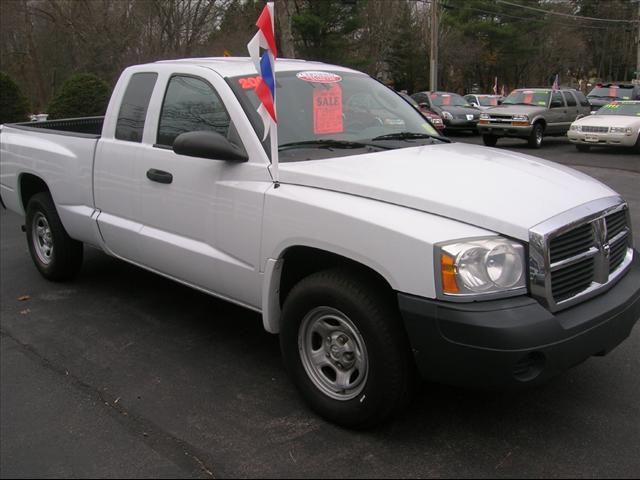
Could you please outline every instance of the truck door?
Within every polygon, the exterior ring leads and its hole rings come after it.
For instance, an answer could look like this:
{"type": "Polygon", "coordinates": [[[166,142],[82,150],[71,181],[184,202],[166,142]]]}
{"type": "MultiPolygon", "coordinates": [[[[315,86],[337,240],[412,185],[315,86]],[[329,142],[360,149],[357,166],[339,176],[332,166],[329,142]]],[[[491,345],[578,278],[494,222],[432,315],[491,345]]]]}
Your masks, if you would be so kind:
{"type": "Polygon", "coordinates": [[[145,155],[145,146],[142,141],[149,104],[158,76],[156,72],[139,72],[131,75],[116,86],[113,95],[115,101],[121,98],[118,109],[112,113],[110,108],[106,119],[113,118],[112,122],[104,126],[103,133],[96,150],[94,166],[94,191],[96,207],[100,210],[98,221],[100,232],[108,249],[116,255],[128,260],[139,261],[138,235],[141,225],[137,222],[138,214],[138,180],[135,174],[136,165],[145,155]]]}
{"type": "Polygon", "coordinates": [[[233,92],[219,76],[204,78],[190,74],[172,74],[165,79],[162,97],[156,101],[158,122],[149,126],[149,144],[144,154],[137,159],[135,174],[140,181],[137,220],[142,226],[139,237],[142,264],[190,284],[246,304],[260,306],[259,250],[262,224],[263,193],[273,185],[266,164],[252,161],[241,163],[175,154],[171,146],[180,133],[195,131],[216,131],[240,147],[243,143],[221,94],[230,102],[233,92]]]}
{"type": "Polygon", "coordinates": [[[551,94],[550,107],[548,115],[548,120],[546,132],[550,134],[556,134],[567,130],[571,122],[568,121],[568,114],[566,105],[560,91],[556,91],[551,94]]]}

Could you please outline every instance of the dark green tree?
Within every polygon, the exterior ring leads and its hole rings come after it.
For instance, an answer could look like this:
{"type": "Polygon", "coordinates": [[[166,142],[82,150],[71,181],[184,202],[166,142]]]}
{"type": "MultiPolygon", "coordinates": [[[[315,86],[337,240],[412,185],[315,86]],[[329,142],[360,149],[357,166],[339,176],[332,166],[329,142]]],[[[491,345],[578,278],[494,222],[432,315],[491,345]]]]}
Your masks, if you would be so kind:
{"type": "Polygon", "coordinates": [[[356,42],[355,35],[360,26],[360,20],[357,1],[331,0],[324,0],[320,1],[311,1],[301,4],[299,10],[292,15],[292,29],[294,34],[299,40],[299,46],[298,51],[300,58],[357,67],[363,60],[353,53],[356,42]]]}
{"type": "Polygon", "coordinates": [[[93,74],[76,74],[68,79],[62,86],[59,92],[53,99],[50,104],[48,113],[50,119],[69,118],[88,116],[95,116],[104,115],[110,96],[110,88],[106,83],[93,74]]]}
{"type": "Polygon", "coordinates": [[[425,43],[422,38],[420,29],[417,24],[420,19],[413,14],[410,3],[400,3],[398,15],[395,19],[395,25],[389,39],[390,44],[386,59],[389,74],[396,90],[406,90],[411,93],[419,89],[426,89],[428,78],[428,55],[425,43]]]}
{"type": "Polygon", "coordinates": [[[25,121],[27,118],[29,107],[27,100],[18,86],[9,76],[0,71],[0,124],[25,121]]]}

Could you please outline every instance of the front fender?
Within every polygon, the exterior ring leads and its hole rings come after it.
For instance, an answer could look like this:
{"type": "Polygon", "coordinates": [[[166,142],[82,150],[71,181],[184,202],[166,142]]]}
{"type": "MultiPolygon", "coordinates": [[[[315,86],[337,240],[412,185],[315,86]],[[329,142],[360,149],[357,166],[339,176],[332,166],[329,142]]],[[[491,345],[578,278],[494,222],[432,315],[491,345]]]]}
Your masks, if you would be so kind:
{"type": "MultiPolygon", "coordinates": [[[[273,291],[280,283],[272,277],[280,273],[275,264],[289,247],[306,246],[336,254],[366,266],[381,275],[394,290],[428,298],[435,298],[436,294],[434,270],[433,245],[438,242],[463,238],[490,235],[494,232],[417,210],[366,198],[322,189],[283,184],[279,188],[271,190],[266,194],[261,252],[261,271],[265,273],[263,299],[276,298],[273,291]]],[[[268,305],[263,305],[263,314],[274,310],[268,305]]]]}

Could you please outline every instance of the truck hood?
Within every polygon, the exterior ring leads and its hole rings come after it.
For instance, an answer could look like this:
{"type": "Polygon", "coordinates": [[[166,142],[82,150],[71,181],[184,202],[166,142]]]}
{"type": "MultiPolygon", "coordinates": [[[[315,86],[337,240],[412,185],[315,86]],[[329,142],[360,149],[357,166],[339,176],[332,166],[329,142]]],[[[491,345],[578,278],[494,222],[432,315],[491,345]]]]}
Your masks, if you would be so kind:
{"type": "Polygon", "coordinates": [[[430,145],[328,159],[280,163],[280,182],[336,191],[409,207],[460,221],[526,241],[531,227],[560,213],[592,200],[617,195],[613,190],[588,176],[569,168],[526,155],[491,148],[457,143],[451,144],[430,145]]]}
{"type": "Polygon", "coordinates": [[[640,125],[640,116],[620,115],[591,115],[582,118],[573,123],[577,124],[575,125],[590,126],[619,127],[625,128],[630,127],[635,127],[640,125]]]}

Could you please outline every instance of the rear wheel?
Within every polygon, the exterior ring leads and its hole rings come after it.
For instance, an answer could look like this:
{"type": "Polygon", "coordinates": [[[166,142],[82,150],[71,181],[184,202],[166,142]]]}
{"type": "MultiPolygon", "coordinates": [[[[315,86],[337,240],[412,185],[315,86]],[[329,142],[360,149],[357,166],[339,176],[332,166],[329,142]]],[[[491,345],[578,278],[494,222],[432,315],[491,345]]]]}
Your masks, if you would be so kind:
{"type": "Polygon", "coordinates": [[[485,134],[484,133],[483,138],[484,145],[491,147],[495,147],[497,143],[498,139],[498,137],[494,135],[485,134]]]}
{"type": "Polygon", "coordinates": [[[576,147],[578,151],[583,152],[589,152],[590,150],[590,145],[576,144],[576,147]]]}
{"type": "Polygon", "coordinates": [[[542,124],[538,122],[534,124],[531,132],[528,139],[528,144],[531,148],[535,148],[537,149],[541,148],[543,142],[544,128],[542,124]]]}
{"type": "Polygon", "coordinates": [[[408,342],[396,307],[379,285],[364,275],[345,269],[334,269],[313,274],[299,282],[292,290],[284,303],[280,341],[284,362],[291,378],[303,397],[316,412],[327,419],[340,425],[353,428],[366,428],[382,422],[403,408],[411,398],[415,380],[415,369],[408,342]]]}
{"type": "Polygon", "coordinates": [[[634,146],[636,152],[640,153],[640,134],[639,132],[637,139],[635,146],[635,148],[634,146]]]}
{"type": "Polygon", "coordinates": [[[52,199],[48,193],[38,193],[29,200],[26,213],[26,232],[29,250],[33,261],[39,271],[45,278],[55,281],[62,281],[72,279],[80,270],[83,258],[83,244],[69,237],[61,222],[52,199]]]}

